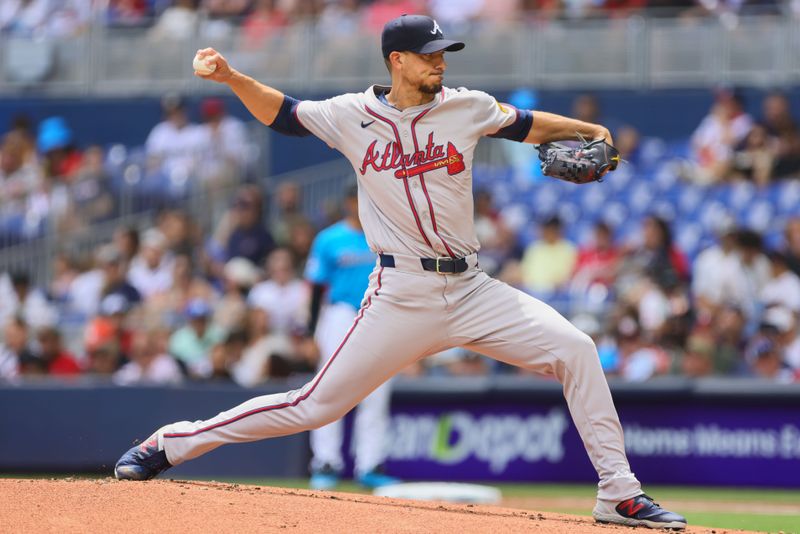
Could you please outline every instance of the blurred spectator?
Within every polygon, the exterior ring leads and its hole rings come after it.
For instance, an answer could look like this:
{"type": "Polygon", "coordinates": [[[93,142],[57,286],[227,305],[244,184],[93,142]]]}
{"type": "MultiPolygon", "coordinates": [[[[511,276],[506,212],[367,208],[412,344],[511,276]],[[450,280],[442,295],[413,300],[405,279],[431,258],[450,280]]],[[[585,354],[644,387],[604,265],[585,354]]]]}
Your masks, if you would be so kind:
{"type": "Polygon", "coordinates": [[[756,123],[739,146],[737,146],[730,161],[730,169],[726,173],[731,179],[751,182],[761,187],[767,186],[772,180],[777,140],[771,136],[763,125],[756,123]]]}
{"type": "Polygon", "coordinates": [[[374,34],[380,34],[386,22],[404,14],[429,14],[425,0],[375,0],[364,8],[364,13],[363,24],[365,29],[374,34]]]}
{"type": "Polygon", "coordinates": [[[770,278],[771,267],[769,261],[762,251],[762,238],[758,233],[748,230],[741,230],[737,236],[737,251],[735,255],[729,258],[718,266],[717,275],[719,283],[719,304],[733,305],[741,309],[749,320],[756,318],[760,293],[770,278]]]}
{"type": "Polygon", "coordinates": [[[288,336],[271,332],[269,315],[261,308],[251,308],[247,315],[247,344],[240,359],[232,369],[232,375],[238,384],[247,387],[256,386],[274,374],[271,369],[274,356],[289,360],[293,358],[293,347],[288,336]]]}
{"type": "Polygon", "coordinates": [[[619,151],[620,157],[623,161],[635,166],[639,164],[640,160],[640,145],[641,137],[639,133],[633,126],[626,125],[618,128],[613,134],[615,147],[619,151]]]}
{"type": "Polygon", "coordinates": [[[794,371],[784,360],[784,349],[791,340],[786,336],[791,334],[794,328],[795,316],[787,309],[778,307],[767,310],[758,332],[749,342],[745,350],[745,357],[750,366],[750,373],[757,377],[783,383],[793,382],[796,378],[794,371]]]}
{"type": "Polygon", "coordinates": [[[681,360],[680,369],[682,375],[692,378],[700,378],[714,374],[714,340],[713,336],[707,333],[697,332],[688,337],[686,351],[681,360]]]}
{"type": "Polygon", "coordinates": [[[245,322],[248,311],[247,296],[253,286],[257,284],[261,277],[261,273],[255,265],[245,258],[236,257],[230,260],[225,264],[223,275],[223,288],[224,294],[217,304],[214,316],[214,322],[219,325],[227,331],[231,331],[242,326],[245,322]]]}
{"type": "MultiPolygon", "coordinates": [[[[219,98],[205,98],[200,106],[203,123],[199,128],[204,148],[201,155],[203,159],[201,173],[204,183],[213,191],[240,181],[243,177],[247,160],[248,144],[245,125],[242,121],[226,113],[224,101],[219,98]]],[[[212,195],[210,200],[214,201],[219,195],[212,195]]]]}
{"type": "Polygon", "coordinates": [[[141,251],[132,261],[128,274],[128,280],[138,291],[145,300],[156,294],[168,291],[173,285],[173,270],[174,258],[172,254],[167,251],[167,241],[163,234],[157,229],[150,229],[143,235],[141,251]]]}
{"type": "Polygon", "coordinates": [[[720,266],[731,260],[735,260],[737,249],[737,233],[735,223],[731,220],[727,220],[720,224],[716,231],[718,243],[707,248],[700,253],[695,260],[692,271],[692,279],[691,288],[695,306],[697,310],[698,320],[701,324],[707,324],[713,317],[724,300],[722,280],[719,276],[720,266]]]}
{"type": "Polygon", "coordinates": [[[526,248],[521,265],[522,280],[527,290],[536,293],[543,293],[556,291],[563,288],[568,282],[574,268],[577,257],[576,247],[562,236],[562,222],[558,217],[553,216],[540,225],[540,238],[526,248]]]}
{"type": "Polygon", "coordinates": [[[301,276],[304,271],[306,262],[310,253],[313,241],[316,234],[316,230],[310,222],[304,220],[296,223],[290,229],[289,241],[287,247],[292,255],[296,273],[301,276]]]}
{"type": "Polygon", "coordinates": [[[776,251],[772,251],[767,254],[770,261],[771,269],[771,276],[760,291],[760,301],[763,306],[767,308],[775,306],[782,306],[794,313],[800,313],[800,277],[791,271],[788,266],[788,262],[786,256],[780,252],[776,251]]]}
{"type": "Polygon", "coordinates": [[[0,324],[4,324],[15,316],[19,316],[21,320],[35,329],[45,326],[52,326],[58,322],[58,311],[50,305],[45,294],[40,290],[32,285],[29,275],[24,272],[13,272],[11,273],[0,273],[0,324]]]}
{"type": "Polygon", "coordinates": [[[164,10],[151,30],[149,36],[155,40],[186,40],[195,36],[199,20],[199,14],[197,10],[197,0],[174,0],[172,4],[164,10]]]}
{"type": "Polygon", "coordinates": [[[103,161],[104,154],[100,146],[91,146],[84,152],[82,164],[74,179],[69,185],[69,193],[70,209],[65,215],[64,220],[60,223],[65,230],[72,231],[80,230],[91,224],[103,221],[109,218],[113,215],[115,205],[113,195],[109,183],[109,177],[104,168],[103,161]]]}
{"type": "Polygon", "coordinates": [[[247,17],[243,23],[241,28],[244,47],[251,50],[261,48],[266,45],[268,40],[272,37],[279,34],[281,30],[289,24],[289,19],[279,0],[255,0],[254,6],[252,11],[247,17]]]}
{"type": "Polygon", "coordinates": [[[212,243],[218,249],[212,251],[212,255],[223,263],[234,257],[243,257],[258,265],[262,264],[267,256],[274,249],[275,244],[271,235],[266,229],[262,219],[262,197],[260,191],[254,186],[245,186],[239,190],[232,207],[217,227],[212,243]]]}
{"type": "Polygon", "coordinates": [[[270,229],[272,235],[277,243],[282,246],[289,245],[291,234],[291,230],[295,225],[306,223],[308,219],[302,214],[301,197],[301,193],[299,187],[290,181],[286,181],[279,184],[275,192],[277,211],[276,216],[272,219],[275,221],[273,225],[270,229]]]}
{"type": "MultiPolygon", "coordinates": [[[[85,319],[94,315],[97,311],[106,281],[105,269],[110,271],[116,267],[110,264],[119,261],[113,245],[104,245],[96,250],[91,258],[79,258],[76,262],[79,271],[73,279],[67,294],[67,306],[70,312],[80,315],[85,319]]],[[[125,277],[124,270],[122,276],[125,277]]]]}
{"type": "Polygon", "coordinates": [[[239,17],[245,14],[250,7],[252,0],[201,0],[201,8],[205,10],[210,17],[239,17]]]}
{"type": "Polygon", "coordinates": [[[62,180],[71,180],[81,168],[82,162],[82,155],[75,145],[72,130],[62,117],[50,117],[43,120],[39,125],[37,141],[37,148],[42,157],[42,165],[46,177],[62,180]]]}
{"type": "Polygon", "coordinates": [[[428,0],[428,6],[430,10],[430,15],[449,33],[463,33],[469,29],[471,23],[479,21],[484,7],[485,0],[428,0]]]}
{"type": "Polygon", "coordinates": [[[85,0],[63,0],[60,2],[55,2],[56,6],[53,12],[48,19],[48,35],[55,37],[70,37],[79,35],[88,29],[88,27],[92,20],[93,3],[85,0]]]}
{"type": "Polygon", "coordinates": [[[359,9],[359,0],[342,0],[334,2],[325,2],[320,15],[318,19],[316,28],[320,35],[329,40],[337,38],[351,38],[356,35],[361,31],[361,13],[359,9]]]}
{"type": "Polygon", "coordinates": [[[491,193],[486,190],[480,190],[475,193],[475,230],[477,238],[481,245],[481,268],[490,275],[498,272],[503,264],[512,256],[515,247],[516,237],[512,231],[504,224],[494,207],[491,193]]]}
{"type": "Polygon", "coordinates": [[[232,373],[237,364],[241,359],[246,346],[247,336],[245,332],[241,330],[237,330],[226,335],[223,341],[213,346],[210,352],[210,362],[211,368],[207,378],[216,381],[233,381],[232,373]]]}
{"type": "Polygon", "coordinates": [[[579,249],[572,277],[571,288],[582,293],[596,283],[606,287],[612,287],[614,282],[621,257],[621,251],[615,244],[612,230],[604,221],[595,222],[592,242],[579,249]]]}
{"type": "Polygon", "coordinates": [[[46,366],[47,374],[57,376],[67,376],[80,374],[81,370],[74,356],[63,347],[61,335],[60,331],[54,327],[45,327],[38,330],[36,334],[38,349],[35,354],[43,363],[46,366]]]}
{"type": "Polygon", "coordinates": [[[130,327],[132,312],[135,310],[134,305],[125,294],[118,292],[105,295],[100,303],[98,312],[100,317],[104,318],[112,325],[121,354],[127,357],[131,350],[132,344],[133,333],[130,327]]]}
{"type": "Polygon", "coordinates": [[[71,285],[78,273],[75,267],[75,262],[68,253],[61,251],[54,256],[51,270],[52,274],[51,279],[47,293],[50,300],[57,305],[66,304],[69,298],[71,285]]]}
{"type": "MultiPolygon", "coordinates": [[[[571,116],[576,119],[595,124],[601,124],[610,130],[614,137],[621,124],[616,118],[607,116],[603,113],[599,99],[594,93],[582,93],[575,98],[572,105],[571,116]]],[[[592,0],[576,0],[575,5],[592,4],[592,0]]]]}
{"type": "Polygon", "coordinates": [[[252,306],[258,307],[266,311],[269,317],[273,330],[280,333],[289,333],[293,324],[305,324],[304,318],[308,308],[307,303],[309,298],[307,285],[297,276],[292,257],[287,249],[277,249],[267,258],[266,269],[269,279],[254,286],[248,297],[248,303],[252,306]]]}
{"type": "Polygon", "coordinates": [[[0,32],[26,37],[46,35],[48,22],[53,10],[53,2],[49,0],[4,0],[0,5],[0,32]]]}
{"type": "Polygon", "coordinates": [[[0,146],[0,232],[20,233],[25,215],[27,198],[38,188],[43,177],[41,172],[34,159],[26,155],[27,147],[25,139],[22,133],[13,131],[5,135],[0,146]]]}
{"type": "Polygon", "coordinates": [[[147,0],[109,0],[108,6],[106,10],[106,23],[110,26],[140,26],[149,22],[150,13],[149,8],[150,2],[147,0]]]}
{"type": "Polygon", "coordinates": [[[130,361],[124,365],[113,375],[113,381],[120,385],[133,385],[137,384],[160,385],[180,384],[183,380],[183,375],[180,367],[176,362],[166,351],[169,335],[168,330],[162,328],[141,329],[134,333],[131,351],[129,355],[130,361]]]}
{"type": "Polygon", "coordinates": [[[784,231],[784,246],[783,250],[790,268],[794,273],[800,276],[800,217],[792,217],[787,222],[784,231]]]}
{"type": "Polygon", "coordinates": [[[117,332],[112,321],[104,317],[98,317],[93,319],[88,323],[84,332],[84,345],[87,363],[86,373],[101,376],[111,376],[119,367],[124,359],[120,347],[117,332]]]}
{"type": "Polygon", "coordinates": [[[655,376],[668,373],[671,365],[671,360],[668,354],[661,348],[642,339],[639,327],[634,318],[627,316],[619,323],[618,336],[618,343],[620,359],[620,375],[627,382],[640,382],[645,381],[655,376]]]}
{"type": "Polygon", "coordinates": [[[792,116],[790,103],[788,98],[784,93],[774,92],[766,96],[762,104],[762,112],[764,125],[769,134],[775,137],[777,141],[774,151],[775,166],[773,174],[778,178],[800,172],[800,130],[792,116]]]}
{"type": "Polygon", "coordinates": [[[198,125],[190,122],[185,108],[185,104],[180,96],[172,94],[162,98],[162,108],[164,115],[164,120],[156,125],[148,136],[145,146],[151,170],[159,171],[165,175],[175,184],[181,184],[194,174],[204,147],[202,132],[198,125]]]}
{"type": "Polygon", "coordinates": [[[742,356],[745,340],[746,317],[740,308],[728,305],[721,308],[714,317],[711,325],[715,348],[713,360],[713,369],[716,374],[732,374],[738,372],[743,362],[742,356]]]}
{"type": "Polygon", "coordinates": [[[225,332],[210,321],[213,310],[206,301],[196,299],[189,302],[184,311],[187,320],[187,324],[172,334],[169,341],[169,352],[185,366],[192,377],[203,378],[210,376],[212,370],[211,349],[225,338],[225,332]]]}
{"type": "Polygon", "coordinates": [[[124,265],[126,269],[129,267],[134,257],[138,254],[140,243],[139,231],[133,227],[118,227],[114,232],[112,240],[114,245],[121,256],[124,265]]]}
{"type": "Polygon", "coordinates": [[[0,345],[0,380],[14,380],[19,374],[40,374],[43,366],[36,363],[40,360],[30,351],[28,343],[28,325],[21,318],[13,316],[4,323],[3,332],[3,341],[0,345]]]}
{"type": "Polygon", "coordinates": [[[215,302],[219,296],[211,284],[202,277],[196,275],[190,255],[180,254],[174,257],[172,277],[172,284],[167,290],[151,296],[145,304],[145,316],[149,319],[156,321],[160,324],[174,326],[178,324],[185,308],[190,301],[198,299],[208,302],[215,302]]]}
{"type": "Polygon", "coordinates": [[[120,252],[114,245],[106,245],[101,249],[102,253],[99,258],[103,271],[103,280],[100,295],[101,298],[113,295],[121,295],[129,308],[138,305],[142,300],[142,296],[138,289],[127,280],[126,265],[120,252]]]}
{"type": "Polygon", "coordinates": [[[176,255],[187,255],[191,256],[195,249],[195,240],[194,229],[191,219],[185,211],[175,209],[163,211],[158,218],[157,226],[166,240],[166,247],[169,252],[176,255]]]}
{"type": "Polygon", "coordinates": [[[692,159],[695,166],[689,179],[698,184],[703,185],[715,183],[725,178],[735,147],[742,142],[751,129],[753,124],[752,118],[744,111],[743,98],[739,92],[731,90],[722,89],[716,91],[713,104],[710,112],[702,121],[691,137],[692,159]]]}
{"type": "Polygon", "coordinates": [[[651,278],[655,283],[662,287],[674,287],[678,282],[688,280],[690,272],[688,259],[673,243],[672,231],[668,222],[662,218],[652,215],[645,217],[642,226],[641,243],[629,247],[625,254],[618,278],[618,285],[623,295],[644,276],[651,278]]]}

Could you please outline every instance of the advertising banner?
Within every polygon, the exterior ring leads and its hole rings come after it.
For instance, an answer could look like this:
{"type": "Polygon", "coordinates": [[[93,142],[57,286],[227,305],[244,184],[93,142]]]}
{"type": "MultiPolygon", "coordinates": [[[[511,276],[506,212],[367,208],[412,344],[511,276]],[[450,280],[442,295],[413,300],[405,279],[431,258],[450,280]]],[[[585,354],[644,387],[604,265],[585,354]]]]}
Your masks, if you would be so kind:
{"type": "MultiPolygon", "coordinates": [[[[418,403],[394,406],[388,442],[387,472],[405,479],[584,482],[598,480],[563,400],[561,404],[523,406],[519,404],[451,405],[439,408],[422,406],[418,403]]],[[[774,407],[767,409],[729,405],[643,405],[619,405],[628,456],[633,470],[646,483],[800,487],[800,410],[774,407]]]]}

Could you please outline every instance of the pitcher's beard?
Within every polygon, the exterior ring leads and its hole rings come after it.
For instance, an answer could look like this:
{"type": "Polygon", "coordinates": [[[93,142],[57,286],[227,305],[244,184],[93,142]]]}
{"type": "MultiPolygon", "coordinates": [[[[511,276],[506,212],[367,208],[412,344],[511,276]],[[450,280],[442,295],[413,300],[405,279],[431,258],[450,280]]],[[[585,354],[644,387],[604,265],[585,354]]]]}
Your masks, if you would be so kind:
{"type": "Polygon", "coordinates": [[[430,94],[434,95],[438,93],[442,90],[442,83],[437,83],[433,84],[421,84],[419,87],[420,92],[424,94],[430,94]]]}

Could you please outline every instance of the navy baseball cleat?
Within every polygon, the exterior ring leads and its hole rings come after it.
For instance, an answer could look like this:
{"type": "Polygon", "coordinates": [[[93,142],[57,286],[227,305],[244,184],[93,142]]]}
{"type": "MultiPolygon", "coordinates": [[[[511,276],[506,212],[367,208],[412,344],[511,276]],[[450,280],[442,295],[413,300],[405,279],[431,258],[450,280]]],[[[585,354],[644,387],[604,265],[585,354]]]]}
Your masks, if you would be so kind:
{"type": "Polygon", "coordinates": [[[165,451],[159,447],[159,442],[158,431],[140,444],[135,446],[126,452],[118,461],[114,470],[115,475],[118,480],[136,480],[138,481],[151,479],[172,466],[167,459],[165,451]]]}
{"type": "Polygon", "coordinates": [[[593,511],[593,516],[598,523],[612,523],[633,526],[644,526],[650,528],[684,530],[687,524],[686,518],[662,508],[644,493],[619,503],[612,509],[613,504],[599,500],[593,511]]]}

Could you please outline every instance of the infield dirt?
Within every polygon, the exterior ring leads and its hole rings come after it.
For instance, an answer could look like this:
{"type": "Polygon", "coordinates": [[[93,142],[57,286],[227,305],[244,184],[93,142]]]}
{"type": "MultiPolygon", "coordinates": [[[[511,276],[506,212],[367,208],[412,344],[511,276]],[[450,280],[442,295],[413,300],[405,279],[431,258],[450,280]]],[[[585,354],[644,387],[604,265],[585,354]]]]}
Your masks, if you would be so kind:
{"type": "MultiPolygon", "coordinates": [[[[633,533],[632,528],[595,524],[591,518],[498,507],[391,499],[361,495],[207,482],[162,480],[145,482],[121,482],[111,479],[89,480],[67,478],[52,480],[30,479],[0,479],[0,531],[15,533],[149,533],[153,532],[266,533],[454,533],[459,534],[484,533],[493,534],[527,532],[548,533],[633,533]]],[[[686,530],[692,533],[720,534],[727,531],[696,527],[686,530]]],[[[644,534],[645,528],[634,531],[644,534]]]]}

